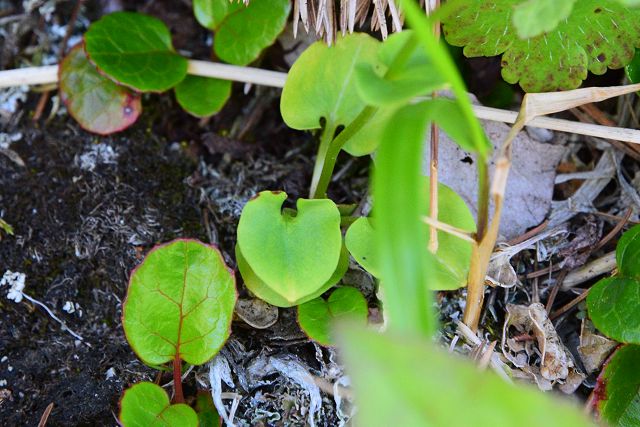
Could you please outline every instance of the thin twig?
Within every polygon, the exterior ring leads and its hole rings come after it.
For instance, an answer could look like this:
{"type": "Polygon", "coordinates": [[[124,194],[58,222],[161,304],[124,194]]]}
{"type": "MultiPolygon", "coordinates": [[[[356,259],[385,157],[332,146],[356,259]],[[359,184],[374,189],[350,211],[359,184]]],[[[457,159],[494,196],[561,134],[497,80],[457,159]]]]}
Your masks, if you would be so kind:
{"type": "Polygon", "coordinates": [[[628,208],[626,213],[624,217],[620,220],[618,222],[613,229],[594,246],[591,252],[595,252],[603,247],[622,230],[625,225],[629,219],[633,211],[632,208],[628,208]]]}
{"type": "Polygon", "coordinates": [[[45,427],[47,423],[49,417],[51,413],[54,406],[54,402],[51,402],[46,408],[42,415],[40,420],[38,424],[38,427],[45,427]]]}
{"type": "Polygon", "coordinates": [[[558,292],[562,286],[564,280],[567,275],[567,270],[563,270],[559,275],[555,284],[552,289],[547,301],[546,308],[547,313],[550,313],[552,307],[555,301],[556,295],[557,297],[558,292]]]}
{"type": "Polygon", "coordinates": [[[565,291],[570,289],[575,286],[599,276],[610,272],[616,268],[616,255],[615,251],[611,251],[603,256],[577,269],[571,271],[566,277],[562,286],[562,290],[565,291]]]}
{"type": "Polygon", "coordinates": [[[582,301],[588,296],[589,290],[584,290],[581,294],[565,305],[559,309],[549,315],[550,320],[554,320],[570,310],[582,301]]]}

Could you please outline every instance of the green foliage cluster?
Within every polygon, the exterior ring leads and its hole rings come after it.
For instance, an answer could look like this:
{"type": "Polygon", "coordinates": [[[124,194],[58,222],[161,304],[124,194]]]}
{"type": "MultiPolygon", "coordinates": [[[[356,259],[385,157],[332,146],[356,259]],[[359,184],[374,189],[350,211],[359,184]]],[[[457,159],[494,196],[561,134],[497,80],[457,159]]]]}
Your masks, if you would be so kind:
{"type": "Polygon", "coordinates": [[[635,48],[640,47],[640,11],[629,7],[638,5],[633,1],[603,0],[490,0],[454,0],[443,18],[443,31],[448,43],[457,46],[464,46],[464,54],[469,57],[502,55],[502,76],[508,83],[519,83],[526,92],[540,92],[577,88],[587,76],[588,71],[597,74],[604,74],[608,68],[615,69],[621,68],[628,64],[634,56],[635,48]]]}
{"type": "MultiPolygon", "coordinates": [[[[231,81],[188,75],[188,60],[174,51],[169,30],[162,21],[147,15],[131,12],[117,12],[105,16],[90,26],[81,44],[74,47],[60,65],[60,93],[71,114],[85,129],[98,134],[107,134],[123,130],[135,122],[142,110],[140,93],[163,92],[173,89],[178,103],[187,112],[197,117],[206,117],[217,113],[225,104],[231,93],[231,81]]],[[[245,65],[256,60],[264,49],[272,44],[283,29],[290,11],[289,0],[259,0],[251,2],[250,6],[225,0],[194,1],[194,12],[200,24],[215,31],[214,52],[219,58],[230,64],[245,65]]]]}
{"type": "MultiPolygon", "coordinates": [[[[246,287],[257,297],[277,307],[297,307],[299,325],[318,345],[342,347],[360,400],[359,424],[368,426],[407,425],[511,425],[590,426],[585,417],[571,406],[525,388],[514,387],[490,372],[479,372],[468,362],[452,358],[432,343],[437,327],[432,291],[456,289],[467,285],[475,242],[438,230],[438,250],[429,251],[429,230],[423,218],[429,214],[430,184],[421,172],[425,138],[433,122],[475,158],[482,177],[492,148],[472,110],[463,81],[447,51],[431,32],[432,24],[413,1],[402,2],[410,29],[381,42],[366,34],[339,36],[332,48],[319,41],[311,45],[291,67],[279,104],[284,122],[293,129],[318,131],[320,141],[308,198],[296,199],[294,208],[283,207],[289,195],[275,188],[260,192],[244,206],[237,229],[236,261],[246,287]],[[376,155],[372,180],[373,215],[357,217],[327,197],[337,157],[343,151],[352,156],[376,155]],[[365,330],[370,304],[360,291],[342,280],[351,258],[378,280],[388,331],[382,335],[365,330]],[[432,97],[432,91],[449,89],[452,97],[432,97]],[[463,411],[458,411],[461,400],[468,403],[463,411]],[[334,334],[336,321],[344,326],[334,334]],[[532,414],[523,424],[523,413],[532,414]]],[[[236,298],[235,279],[216,249],[193,240],[178,240],[154,249],[132,274],[123,311],[123,324],[130,346],[146,365],[173,371],[175,396],[173,403],[160,386],[142,382],[125,391],[119,417],[123,425],[210,425],[218,420],[209,397],[197,396],[196,410],[183,403],[180,375],[184,364],[199,365],[213,358],[228,338],[236,298]]],[[[503,77],[529,91],[577,87],[590,71],[598,74],[627,65],[640,43],[639,11],[628,9],[638,1],[594,0],[577,1],[453,0],[431,19],[443,19],[445,37],[469,56],[503,55],[503,77]]],[[[168,28],[157,18],[121,11],[93,23],[80,46],[73,48],[60,66],[60,92],[72,115],[89,131],[109,134],[133,124],[141,112],[141,93],[173,90],[180,105],[195,116],[208,116],[220,110],[230,95],[231,82],[187,75],[188,61],[174,50],[168,28]]],[[[638,362],[640,319],[635,308],[640,302],[640,272],[636,265],[640,228],[634,228],[621,239],[618,250],[619,275],[596,284],[587,299],[591,318],[600,331],[628,345],[615,353],[602,375],[601,387],[609,398],[598,402],[600,414],[615,425],[631,425],[639,411],[638,379],[631,367],[638,362]]],[[[245,65],[255,60],[283,29],[290,11],[289,0],[252,0],[249,6],[225,0],[193,0],[194,13],[199,23],[215,32],[213,54],[227,63],[245,65]]],[[[470,236],[486,231],[486,223],[476,222],[463,199],[441,183],[437,188],[440,222],[470,236]]],[[[634,77],[635,62],[627,70],[634,77]]]]}
{"type": "MultiPolygon", "coordinates": [[[[167,361],[172,364],[174,383],[176,391],[175,405],[171,405],[164,389],[156,384],[144,382],[135,385],[126,391],[121,402],[120,420],[124,426],[151,425],[182,426],[198,426],[198,414],[189,406],[184,404],[181,385],[182,363],[197,365],[204,364],[216,354],[230,335],[230,326],[237,296],[234,273],[226,266],[218,249],[193,240],[179,239],[153,249],[131,275],[126,299],[123,305],[123,325],[126,337],[133,350],[145,364],[160,369],[167,361]]],[[[209,407],[202,410],[212,411],[209,407]]]]}

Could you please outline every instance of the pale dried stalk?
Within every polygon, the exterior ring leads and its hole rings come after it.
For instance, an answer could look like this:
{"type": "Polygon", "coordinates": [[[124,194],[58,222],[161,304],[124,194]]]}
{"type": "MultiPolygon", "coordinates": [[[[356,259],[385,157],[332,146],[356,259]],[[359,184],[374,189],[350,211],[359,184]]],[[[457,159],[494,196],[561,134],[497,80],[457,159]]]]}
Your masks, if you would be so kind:
{"type": "Polygon", "coordinates": [[[436,230],[440,230],[464,240],[472,243],[476,242],[472,234],[464,230],[458,228],[446,223],[440,221],[429,216],[422,216],[422,221],[431,227],[436,230]]]}
{"type": "Polygon", "coordinates": [[[614,250],[597,259],[583,266],[568,273],[562,283],[561,290],[568,290],[578,285],[601,275],[606,274],[612,271],[616,268],[616,255],[614,250]]]}
{"type": "MultiPolygon", "coordinates": [[[[243,67],[198,60],[189,60],[188,74],[273,87],[282,88],[287,78],[286,73],[247,67],[243,67]]],[[[598,125],[544,117],[535,117],[526,126],[542,128],[558,131],[640,144],[640,130],[598,125]]],[[[15,86],[56,84],[58,80],[57,65],[38,67],[32,67],[0,71],[0,89],[15,86]]],[[[479,119],[506,123],[515,123],[518,113],[512,111],[475,105],[471,106],[479,119]]],[[[630,86],[619,86],[611,89],[625,88],[630,86]]],[[[638,90],[632,88],[624,91],[631,92],[638,90]]]]}
{"type": "Polygon", "coordinates": [[[464,323],[473,331],[477,330],[484,296],[484,281],[489,261],[497,240],[499,225],[506,187],[511,164],[512,143],[518,133],[536,117],[562,111],[589,103],[602,101],[609,98],[622,95],[640,90],[640,84],[633,85],[603,88],[587,88],[561,92],[525,94],[520,111],[507,137],[503,143],[498,155],[494,176],[490,193],[493,199],[495,208],[493,217],[486,235],[472,248],[472,257],[468,279],[467,302],[463,319],[464,323]]]}

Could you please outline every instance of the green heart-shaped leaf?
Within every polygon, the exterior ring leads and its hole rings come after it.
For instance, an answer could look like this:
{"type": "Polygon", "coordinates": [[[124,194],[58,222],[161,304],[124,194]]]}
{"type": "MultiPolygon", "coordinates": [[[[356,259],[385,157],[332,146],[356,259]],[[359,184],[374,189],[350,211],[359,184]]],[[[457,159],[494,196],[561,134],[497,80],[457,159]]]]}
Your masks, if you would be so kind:
{"type": "Polygon", "coordinates": [[[282,94],[280,108],[284,121],[289,127],[301,130],[321,128],[321,119],[325,120],[325,129],[334,130],[339,126],[350,124],[366,105],[359,96],[355,83],[355,70],[358,64],[369,63],[380,73],[385,71],[384,66],[378,58],[377,52],[380,43],[367,34],[359,33],[337,38],[335,45],[330,47],[320,40],[308,47],[296,61],[289,72],[282,94]]]}
{"type": "Polygon", "coordinates": [[[623,234],[616,247],[616,260],[619,272],[621,276],[635,278],[640,280],[640,225],[636,225],[623,234]]]}
{"type": "Polygon", "coordinates": [[[370,427],[407,426],[445,426],[450,427],[497,426],[589,427],[594,425],[577,407],[557,396],[549,396],[529,386],[517,386],[501,378],[491,370],[480,372],[474,364],[442,349],[423,336],[379,334],[355,325],[344,324],[337,329],[340,347],[344,350],[344,357],[358,400],[357,425],[370,427]],[[523,413],[527,414],[525,421],[523,413]]]}
{"type": "Polygon", "coordinates": [[[367,302],[361,292],[352,287],[342,287],[333,291],[330,296],[326,301],[322,298],[316,298],[298,306],[298,322],[305,333],[313,340],[324,346],[329,346],[334,345],[331,335],[331,328],[334,322],[348,318],[366,325],[368,310],[367,302]]]}
{"type": "MultiPolygon", "coordinates": [[[[467,278],[472,252],[471,243],[451,234],[438,230],[438,249],[435,254],[425,253],[429,259],[429,285],[432,290],[452,290],[466,286],[467,278]]],[[[348,229],[345,238],[345,244],[350,253],[359,264],[374,276],[379,278],[379,259],[377,255],[375,243],[375,232],[368,218],[359,218],[348,229]]],[[[451,189],[443,184],[438,184],[438,195],[439,211],[438,220],[442,222],[471,233],[475,231],[475,222],[472,214],[463,199],[451,189]]],[[[429,210],[429,182],[425,178],[423,182],[425,189],[420,192],[422,201],[423,216],[428,214],[429,210]]],[[[428,235],[428,228],[425,224],[423,228],[423,234],[428,235]]]]}
{"type": "Polygon", "coordinates": [[[631,427],[640,425],[640,369],[640,346],[634,345],[625,345],[617,350],[608,362],[599,377],[593,394],[596,398],[594,405],[601,418],[611,426],[631,427]]]}
{"type": "Polygon", "coordinates": [[[263,191],[245,205],[239,222],[236,254],[240,253],[247,266],[258,280],[250,280],[247,269],[241,270],[245,283],[257,296],[274,305],[283,306],[292,306],[316,297],[332,278],[338,268],[342,245],[342,238],[340,228],[340,214],[335,204],[329,199],[298,199],[297,204],[297,214],[286,210],[282,213],[282,205],[287,197],[286,193],[263,191]],[[251,289],[253,282],[265,285],[251,289]]]}
{"type": "Polygon", "coordinates": [[[90,26],[84,37],[87,53],[90,59],[99,69],[118,82],[141,92],[163,92],[175,86],[187,75],[187,60],[174,51],[169,30],[163,22],[155,18],[135,12],[116,12],[105,16],[90,26]]]}
{"type": "Polygon", "coordinates": [[[514,6],[522,2],[518,0],[473,0],[458,3],[443,19],[443,31],[448,43],[457,46],[465,46],[464,54],[469,57],[502,55],[502,76],[509,83],[519,83],[527,92],[542,92],[577,88],[587,76],[588,71],[598,75],[606,73],[607,68],[620,69],[631,61],[636,47],[640,47],[640,10],[626,8],[614,0],[583,0],[576,2],[570,15],[559,23],[554,30],[528,39],[519,39],[513,22],[514,6]]]}
{"type": "Polygon", "coordinates": [[[142,264],[135,269],[131,276],[126,300],[123,307],[123,324],[128,342],[141,360],[150,365],[159,365],[179,357],[188,363],[195,365],[203,364],[215,355],[229,336],[232,316],[237,296],[233,272],[226,266],[220,253],[216,248],[194,240],[179,239],[155,248],[147,254],[142,264]]]}
{"type": "Polygon", "coordinates": [[[640,312],[637,308],[640,304],[640,282],[632,278],[614,277],[601,280],[590,289],[587,299],[587,304],[589,315],[597,329],[607,336],[620,342],[640,344],[640,312]]]}
{"type": "Polygon", "coordinates": [[[177,404],[171,405],[167,394],[163,388],[153,383],[147,382],[142,382],[133,386],[126,390],[120,404],[121,410],[119,419],[124,427],[198,427],[198,417],[195,411],[189,406],[185,404],[177,404]]]}
{"type": "MultiPolygon", "coordinates": [[[[382,76],[379,69],[374,68],[376,64],[362,63],[356,67],[356,85],[359,95],[367,104],[380,107],[403,104],[416,96],[429,94],[436,90],[442,89],[446,84],[447,80],[442,78],[440,74],[427,57],[423,49],[417,48],[417,44],[414,43],[415,48],[404,66],[397,70],[392,75],[382,76]]],[[[408,42],[410,38],[414,36],[411,29],[394,34],[380,45],[378,53],[378,58],[386,67],[390,66],[408,42]]]]}
{"type": "Polygon", "coordinates": [[[218,112],[225,104],[231,93],[231,82],[229,81],[197,76],[188,76],[175,87],[175,95],[178,102],[184,110],[197,117],[208,117],[218,112]]]}
{"type": "Polygon", "coordinates": [[[59,86],[61,98],[67,107],[70,114],[83,128],[91,132],[103,135],[109,134],[123,130],[131,125],[136,121],[142,110],[140,95],[133,92],[127,88],[118,85],[100,74],[87,58],[81,43],[71,49],[59,66],[59,86]]]}
{"type": "Polygon", "coordinates": [[[348,269],[349,265],[349,253],[343,245],[337,267],[331,277],[319,288],[310,294],[303,296],[296,300],[292,301],[289,297],[284,297],[278,287],[272,287],[267,284],[255,274],[242,254],[240,246],[237,244],[235,250],[238,267],[247,288],[256,296],[272,305],[279,307],[291,307],[306,302],[319,296],[338,283],[348,269]]]}

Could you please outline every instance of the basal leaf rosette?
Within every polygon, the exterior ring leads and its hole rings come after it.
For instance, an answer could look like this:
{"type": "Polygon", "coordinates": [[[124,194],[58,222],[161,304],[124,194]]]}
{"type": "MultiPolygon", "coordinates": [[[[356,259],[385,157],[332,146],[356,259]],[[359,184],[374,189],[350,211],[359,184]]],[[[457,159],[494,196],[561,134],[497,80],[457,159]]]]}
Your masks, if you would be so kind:
{"type": "Polygon", "coordinates": [[[281,208],[288,195],[283,192],[263,191],[247,203],[242,212],[238,227],[236,253],[239,268],[246,285],[256,296],[276,306],[289,307],[305,302],[316,297],[338,281],[346,269],[348,258],[342,251],[342,237],[340,229],[340,214],[335,204],[329,199],[298,199],[296,211],[281,208]]]}
{"type": "Polygon", "coordinates": [[[189,406],[183,403],[172,405],[166,392],[161,386],[150,382],[142,382],[133,386],[126,390],[120,403],[121,409],[119,419],[123,427],[159,426],[166,427],[198,427],[198,417],[195,411],[189,406]]]}
{"type": "Polygon", "coordinates": [[[216,248],[195,240],[179,239],[153,249],[131,275],[127,296],[123,310],[123,324],[127,339],[135,352],[145,364],[157,366],[177,358],[194,365],[200,365],[211,359],[223,345],[230,334],[230,325],[237,296],[234,274],[225,264],[220,252],[216,248]]]}
{"type": "Polygon", "coordinates": [[[109,134],[123,130],[132,125],[138,118],[142,110],[140,95],[124,87],[117,84],[100,74],[87,58],[82,44],[78,44],[72,48],[60,64],[59,69],[59,88],[61,98],[67,107],[70,114],[80,125],[84,130],[103,135],[109,134]]]}
{"type": "Polygon", "coordinates": [[[628,9],[615,0],[582,0],[575,3],[569,17],[560,21],[555,29],[532,38],[520,39],[513,21],[516,5],[522,4],[521,0],[473,0],[468,2],[459,2],[443,19],[443,32],[447,41],[454,46],[464,46],[464,55],[469,57],[502,55],[502,76],[508,83],[518,83],[526,92],[542,92],[577,88],[587,76],[588,71],[599,75],[605,73],[608,68],[614,69],[622,68],[632,60],[636,46],[640,48],[640,10],[628,9]]]}
{"type": "Polygon", "coordinates": [[[86,51],[91,61],[104,73],[117,82],[141,92],[163,92],[173,87],[183,80],[187,73],[187,60],[175,52],[172,44],[170,31],[163,22],[150,16],[133,12],[116,12],[105,16],[91,25],[84,36],[86,51]]]}

